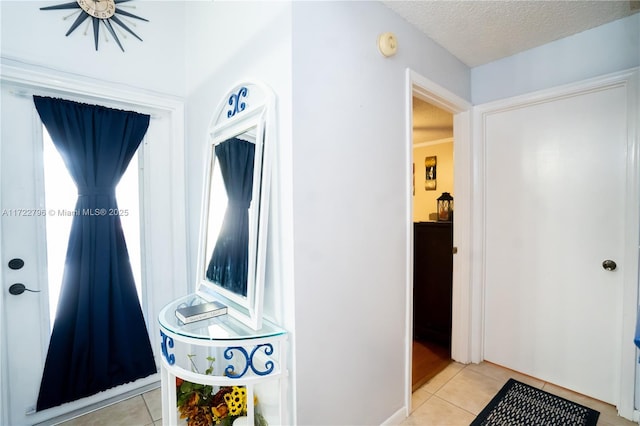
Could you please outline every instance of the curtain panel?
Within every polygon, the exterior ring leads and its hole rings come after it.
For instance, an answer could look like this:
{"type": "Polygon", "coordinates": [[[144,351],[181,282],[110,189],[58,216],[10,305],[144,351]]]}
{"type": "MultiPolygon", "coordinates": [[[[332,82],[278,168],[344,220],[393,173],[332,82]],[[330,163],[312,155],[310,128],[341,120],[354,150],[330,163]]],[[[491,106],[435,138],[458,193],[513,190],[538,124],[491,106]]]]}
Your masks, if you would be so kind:
{"type": "Polygon", "coordinates": [[[147,131],[150,117],[142,114],[64,100],[34,96],[34,103],[40,116],[77,187],[78,197],[75,209],[80,213],[73,217],[59,301],[47,355],[36,410],[41,410],[92,395],[99,392],[156,373],[156,368],[151,345],[138,298],[120,219],[114,190],[147,131]]]}

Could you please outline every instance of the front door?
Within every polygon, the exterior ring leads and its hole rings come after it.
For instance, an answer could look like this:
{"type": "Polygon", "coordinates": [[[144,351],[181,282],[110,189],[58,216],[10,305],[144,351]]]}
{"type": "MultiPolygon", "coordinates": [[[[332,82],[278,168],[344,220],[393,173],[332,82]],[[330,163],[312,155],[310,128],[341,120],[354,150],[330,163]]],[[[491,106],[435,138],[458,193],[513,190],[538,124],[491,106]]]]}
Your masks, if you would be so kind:
{"type": "MultiPolygon", "coordinates": [[[[68,230],[59,236],[60,247],[47,250],[47,236],[52,236],[53,232],[47,232],[47,219],[53,216],[72,215],[75,204],[75,195],[67,205],[45,205],[45,189],[51,194],[52,182],[44,179],[44,146],[43,127],[30,95],[23,94],[24,90],[3,82],[1,90],[0,198],[1,272],[2,280],[0,302],[3,317],[0,321],[0,329],[4,331],[2,360],[1,383],[4,402],[7,412],[0,416],[0,424],[4,418],[12,425],[34,424],[61,416],[103,401],[157,381],[158,377],[154,375],[83,399],[39,412],[35,408],[51,333],[50,294],[55,286],[60,284],[61,277],[49,283],[48,276],[57,259],[60,269],[65,260],[68,230]],[[29,290],[13,295],[16,285],[21,285],[29,290]]],[[[132,264],[139,263],[140,255],[134,248],[141,247],[131,239],[134,233],[127,233],[130,220],[139,204],[137,196],[128,203],[119,205],[129,207],[121,219],[128,243],[132,264]]],[[[166,130],[166,120],[155,119],[146,136],[153,137],[166,130]]],[[[136,161],[130,163],[131,173],[137,173],[136,161]]],[[[149,301],[148,292],[142,290],[143,303],[149,301]]],[[[157,310],[146,306],[153,319],[157,310]]],[[[157,146],[163,143],[156,138],[157,146]]],[[[147,253],[147,261],[153,257],[147,253]]],[[[152,342],[156,341],[154,332],[152,342]]]]}
{"type": "Polygon", "coordinates": [[[633,343],[622,339],[623,274],[637,270],[637,263],[625,261],[626,220],[637,221],[637,217],[625,219],[626,203],[628,129],[632,119],[628,110],[628,88],[621,84],[499,107],[483,116],[485,153],[485,254],[484,359],[613,404],[619,402],[621,353],[633,343]],[[608,260],[616,262],[615,269],[602,263],[608,260]]]}
{"type": "Polygon", "coordinates": [[[41,166],[42,162],[42,130],[31,98],[17,95],[8,86],[2,85],[1,165],[1,190],[2,270],[2,294],[6,339],[6,363],[9,367],[4,372],[7,381],[12,384],[7,398],[10,405],[9,411],[11,424],[31,424],[36,401],[50,334],[48,293],[46,283],[46,242],[44,238],[46,214],[44,207],[44,198],[41,166]],[[13,284],[22,284],[27,288],[36,292],[27,291],[18,295],[9,294],[9,290],[13,284]],[[20,269],[13,269],[8,265],[11,259],[20,259],[24,264],[20,269]]]}

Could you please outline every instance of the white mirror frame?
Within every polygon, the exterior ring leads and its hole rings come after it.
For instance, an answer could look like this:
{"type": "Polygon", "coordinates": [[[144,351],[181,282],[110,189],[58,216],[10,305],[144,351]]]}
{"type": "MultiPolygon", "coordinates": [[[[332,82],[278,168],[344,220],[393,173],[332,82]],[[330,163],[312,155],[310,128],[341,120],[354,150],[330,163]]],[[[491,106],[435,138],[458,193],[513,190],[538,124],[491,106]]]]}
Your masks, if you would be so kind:
{"type": "Polygon", "coordinates": [[[219,105],[211,120],[207,137],[204,182],[203,188],[196,290],[196,294],[209,301],[215,300],[227,305],[228,314],[256,331],[262,327],[266,254],[268,227],[269,202],[273,148],[276,132],[275,109],[275,96],[272,90],[264,84],[256,82],[244,82],[234,86],[219,105]],[[247,284],[247,296],[244,297],[206,279],[206,271],[208,263],[207,242],[211,202],[210,198],[212,178],[216,159],[214,150],[215,146],[231,138],[248,133],[255,137],[254,173],[252,199],[249,209],[248,269],[247,284]]]}

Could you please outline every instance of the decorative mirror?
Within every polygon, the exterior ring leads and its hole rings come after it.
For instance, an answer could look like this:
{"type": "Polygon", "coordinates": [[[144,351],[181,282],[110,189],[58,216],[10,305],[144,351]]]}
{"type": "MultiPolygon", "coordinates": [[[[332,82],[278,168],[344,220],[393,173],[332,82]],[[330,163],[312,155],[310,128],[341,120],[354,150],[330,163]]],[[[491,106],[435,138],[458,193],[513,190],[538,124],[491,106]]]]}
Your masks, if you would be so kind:
{"type": "Polygon", "coordinates": [[[264,294],[265,261],[268,223],[272,147],[275,130],[275,97],[269,88],[259,83],[244,83],[233,88],[216,111],[210,123],[203,193],[197,283],[197,294],[207,300],[220,302],[227,306],[227,313],[255,330],[261,329],[264,294]]]}

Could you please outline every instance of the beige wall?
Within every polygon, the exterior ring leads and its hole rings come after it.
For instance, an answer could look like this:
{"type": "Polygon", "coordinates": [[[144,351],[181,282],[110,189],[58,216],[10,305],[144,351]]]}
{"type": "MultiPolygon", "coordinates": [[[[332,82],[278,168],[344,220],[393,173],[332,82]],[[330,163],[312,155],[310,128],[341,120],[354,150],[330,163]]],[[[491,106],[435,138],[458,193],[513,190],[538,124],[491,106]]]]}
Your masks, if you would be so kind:
{"type": "Polygon", "coordinates": [[[423,146],[418,145],[414,150],[414,164],[415,168],[414,181],[415,188],[414,199],[414,222],[429,221],[429,213],[436,213],[437,199],[443,192],[449,192],[454,198],[454,210],[455,208],[455,198],[453,180],[453,139],[452,141],[441,143],[430,143],[423,146]],[[437,156],[436,190],[425,190],[425,157],[430,156],[437,156]]]}

